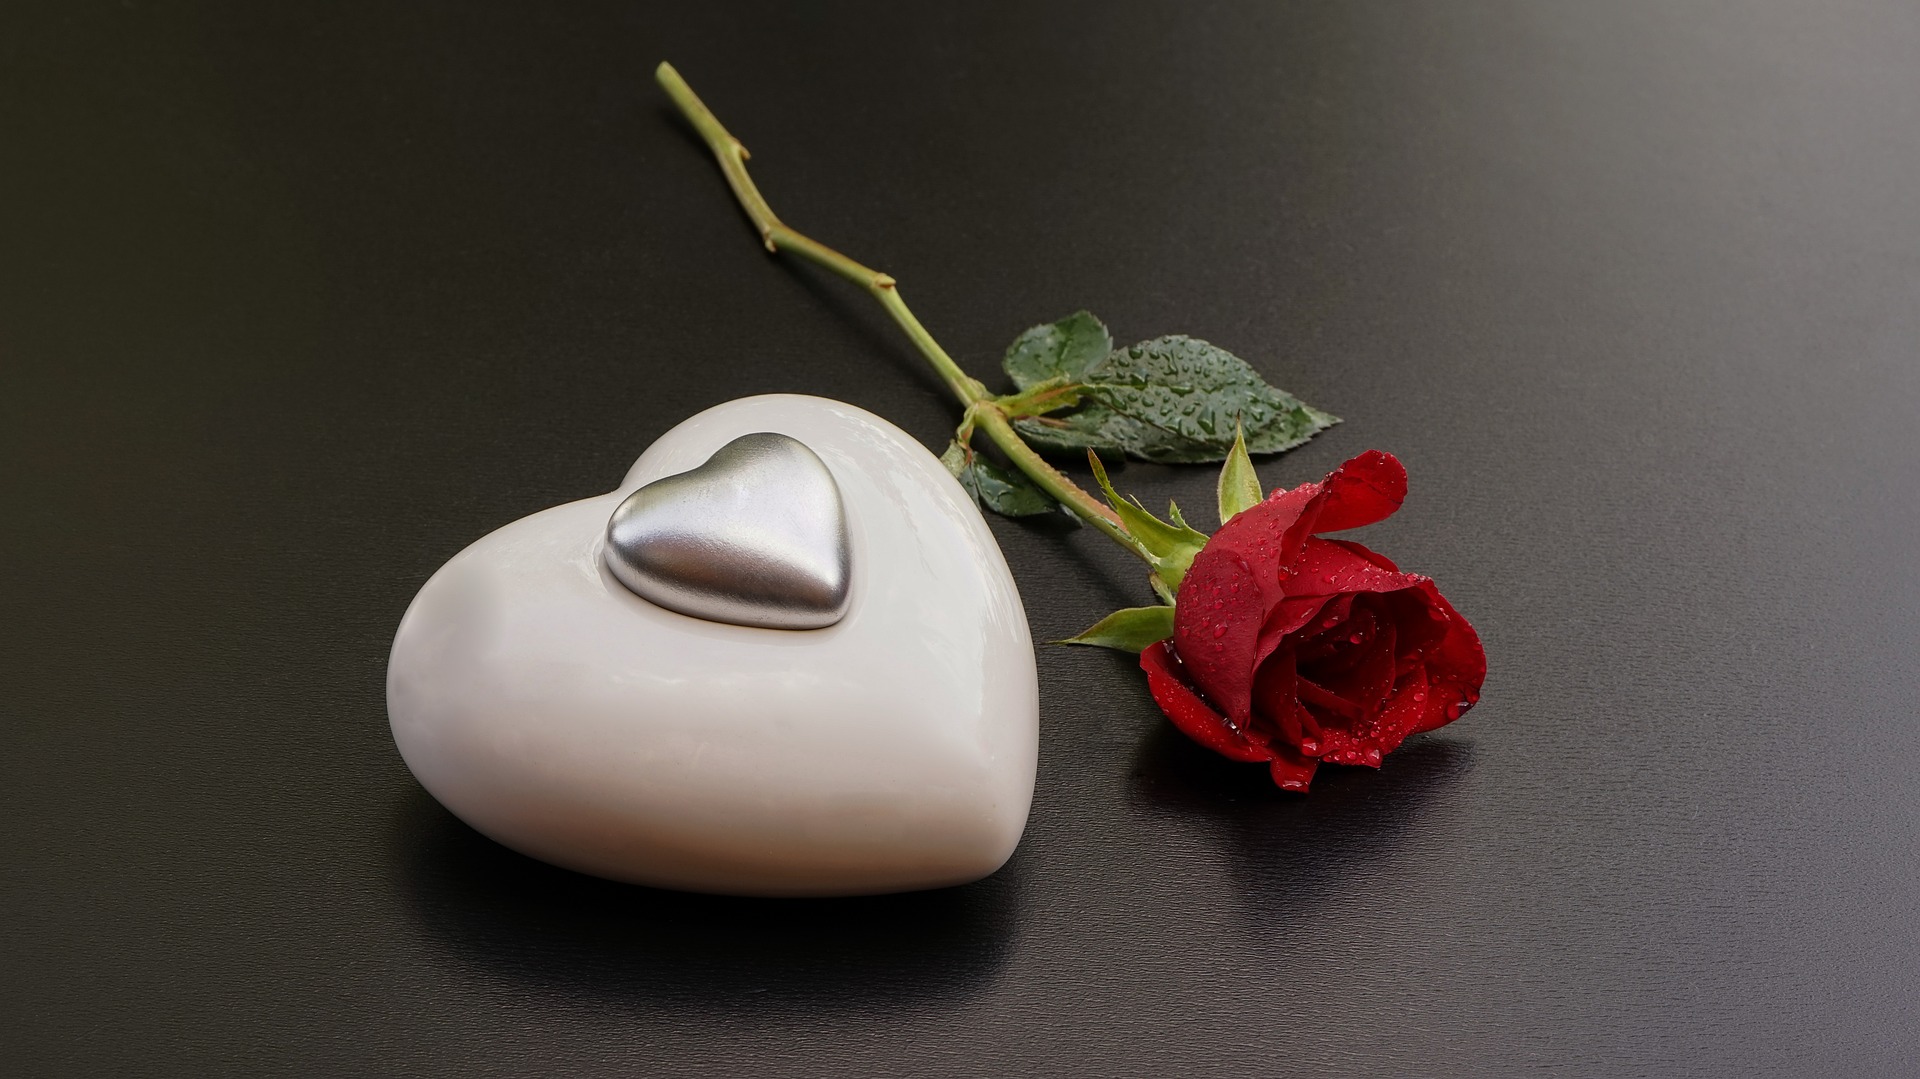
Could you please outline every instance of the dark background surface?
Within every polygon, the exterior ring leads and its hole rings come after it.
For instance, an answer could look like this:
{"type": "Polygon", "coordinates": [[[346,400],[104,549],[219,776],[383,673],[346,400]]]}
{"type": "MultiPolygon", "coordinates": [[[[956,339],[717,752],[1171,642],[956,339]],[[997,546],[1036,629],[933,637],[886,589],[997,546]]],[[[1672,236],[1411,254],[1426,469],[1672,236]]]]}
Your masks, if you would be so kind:
{"type": "MultiPolygon", "coordinates": [[[[0,1069],[12,1074],[1166,1074],[1910,1074],[1920,1056],[1920,733],[1915,727],[1920,478],[1920,10],[1910,4],[1747,3],[817,7],[807,14],[729,5],[48,5],[10,12],[0,42],[0,839],[0,1069]],[[649,72],[669,57],[753,151],[755,176],[787,220],[897,275],[926,324],[983,377],[1017,330],[1088,306],[1127,340],[1184,331],[1224,344],[1347,424],[1261,469],[1269,485],[1301,483],[1368,446],[1400,454],[1414,477],[1407,509],[1361,538],[1437,580],[1482,632],[1493,667],[1482,707],[1368,772],[1331,769],[1304,800],[1186,744],[1159,717],[1126,656],[1043,647],[1041,772],[1026,840],[997,877],[946,893],[821,903],[721,901],[604,884],[511,855],[453,821],[410,779],[388,736],[382,682],[392,629],[425,576],[469,541],[523,514],[608,489],[650,440],[689,414],[735,395],[803,390],[872,408],[936,447],[954,418],[931,376],[865,297],[813,271],[767,257],[649,72]]],[[[1040,640],[1148,596],[1128,559],[1093,532],[995,520],[1040,640]]],[[[1212,471],[1132,466],[1123,486],[1206,514],[1212,471]]]]}

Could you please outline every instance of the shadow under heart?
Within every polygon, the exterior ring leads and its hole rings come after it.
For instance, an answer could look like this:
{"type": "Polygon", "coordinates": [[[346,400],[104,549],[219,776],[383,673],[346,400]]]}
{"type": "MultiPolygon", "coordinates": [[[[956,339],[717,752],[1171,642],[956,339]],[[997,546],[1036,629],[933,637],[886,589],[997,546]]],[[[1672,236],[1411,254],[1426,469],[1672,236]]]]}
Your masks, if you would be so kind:
{"type": "Polygon", "coordinates": [[[882,1009],[904,1002],[964,997],[984,987],[1008,954],[1020,893],[1017,862],[984,882],[937,891],[839,899],[759,899],[691,894],[620,884],[561,869],[515,853],[467,827],[416,786],[397,808],[393,844],[398,886],[428,938],[460,960],[516,984],[707,1012],[768,1007],[882,1009]]]}

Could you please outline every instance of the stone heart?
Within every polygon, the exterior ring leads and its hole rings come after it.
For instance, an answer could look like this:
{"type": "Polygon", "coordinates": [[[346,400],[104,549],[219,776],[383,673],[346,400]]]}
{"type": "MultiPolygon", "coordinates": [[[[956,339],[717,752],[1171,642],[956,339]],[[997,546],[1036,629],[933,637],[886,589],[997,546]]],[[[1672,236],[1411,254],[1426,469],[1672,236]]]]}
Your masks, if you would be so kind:
{"type": "Polygon", "coordinates": [[[388,670],[388,705],[395,742],[414,775],[444,806],[481,832],[530,856],[593,874],[648,885],[736,894],[823,895],[888,892],[959,884],[994,872],[1015,849],[1031,802],[1037,743],[1037,688],[1030,636],[1012,576],[977,509],[932,455],[888,422],[844,403],[782,394],[735,401],[698,414],[658,439],[612,493],[548,509],[498,529],[455,556],[423,586],[398,628],[388,670]],[[634,595],[605,568],[603,540],[612,511],[645,483],[694,469],[741,434],[784,433],[812,448],[836,480],[843,499],[852,569],[846,615],[832,626],[800,632],[712,622],[674,612],[634,595]]]}
{"type": "Polygon", "coordinates": [[[784,434],[758,431],[732,440],[696,469],[649,482],[619,504],[608,523],[604,555],[609,571],[635,594],[687,615],[735,624],[788,629],[816,629],[842,619],[849,601],[850,555],[842,496],[830,470],[806,445],[784,434]]]}

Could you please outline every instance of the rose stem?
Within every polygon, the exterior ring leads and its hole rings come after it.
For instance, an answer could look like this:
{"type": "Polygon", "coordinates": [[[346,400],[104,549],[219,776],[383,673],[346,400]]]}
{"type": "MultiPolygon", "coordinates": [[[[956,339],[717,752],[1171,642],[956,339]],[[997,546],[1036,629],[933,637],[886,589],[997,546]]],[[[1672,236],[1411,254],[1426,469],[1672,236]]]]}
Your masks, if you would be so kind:
{"type": "Polygon", "coordinates": [[[905,304],[893,279],[787,226],[778,219],[750,177],[745,164],[750,156],[742,143],[729,133],[670,64],[662,61],[656,72],[658,81],[711,150],[738,201],[759,232],[769,253],[787,251],[813,262],[866,289],[893,318],[973,418],[975,425],[1024,473],[1052,497],[1151,566],[1155,558],[1123,528],[1111,510],[1048,463],[1021,438],[994,397],[983,384],[967,375],[935,340],[905,304]]]}

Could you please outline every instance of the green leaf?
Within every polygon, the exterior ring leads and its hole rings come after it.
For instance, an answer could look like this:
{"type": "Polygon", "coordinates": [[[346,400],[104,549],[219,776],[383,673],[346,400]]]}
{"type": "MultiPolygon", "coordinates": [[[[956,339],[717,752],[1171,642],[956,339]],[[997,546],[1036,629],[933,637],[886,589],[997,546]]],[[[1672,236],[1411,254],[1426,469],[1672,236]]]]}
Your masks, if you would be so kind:
{"type": "Polygon", "coordinates": [[[1249,449],[1266,434],[1268,442],[1296,444],[1306,436],[1290,441],[1275,426],[1284,426],[1290,413],[1306,407],[1289,395],[1266,384],[1244,360],[1206,342],[1179,335],[1154,339],[1113,353],[1086,376],[1087,395],[1121,415],[1197,446],[1216,447],[1223,458],[1231,447],[1236,424],[1250,435],[1249,449]]]}
{"type": "Polygon", "coordinates": [[[973,499],[993,511],[1010,517],[1031,516],[1059,511],[1064,508],[1021,473],[1002,467],[955,441],[951,443],[940,459],[973,499]]]}
{"type": "Polygon", "coordinates": [[[1176,592],[1156,573],[1149,573],[1149,582],[1154,591],[1166,605],[1172,605],[1176,603],[1176,592]]]}
{"type": "Polygon", "coordinates": [[[1171,606],[1152,606],[1117,610],[1077,636],[1056,642],[1060,644],[1098,646],[1135,653],[1172,635],[1175,608],[1171,606]]]}
{"type": "Polygon", "coordinates": [[[1098,318],[1083,310],[1054,323],[1032,327],[1017,337],[1005,354],[1003,365],[1019,389],[1024,390],[1051,379],[1061,378],[1068,382],[1078,382],[1088,369],[1104,360],[1112,350],[1112,340],[1107,328],[1098,318]]]}
{"type": "Polygon", "coordinates": [[[1235,441],[1219,476],[1217,487],[1220,523],[1224,526],[1232,517],[1263,501],[1263,492],[1241,432],[1236,431],[1235,441]]]}
{"type": "Polygon", "coordinates": [[[1121,498],[1112,486],[1103,464],[1095,453],[1089,450],[1088,457],[1096,480],[1125,528],[1154,559],[1154,571],[1169,588],[1177,589],[1193,559],[1209,538],[1179,521],[1177,509],[1172,512],[1178,523],[1170,524],[1155,517],[1136,500],[1121,498]]]}
{"type": "Polygon", "coordinates": [[[1221,462],[1231,451],[1235,423],[1240,424],[1250,453],[1274,453],[1297,446],[1339,420],[1266,383],[1244,360],[1204,341],[1175,334],[1114,351],[1079,375],[1086,401],[1076,412],[1017,420],[1016,429],[1033,444],[1057,450],[1086,449],[1117,450],[1142,459],[1166,463],[1221,462]]]}

